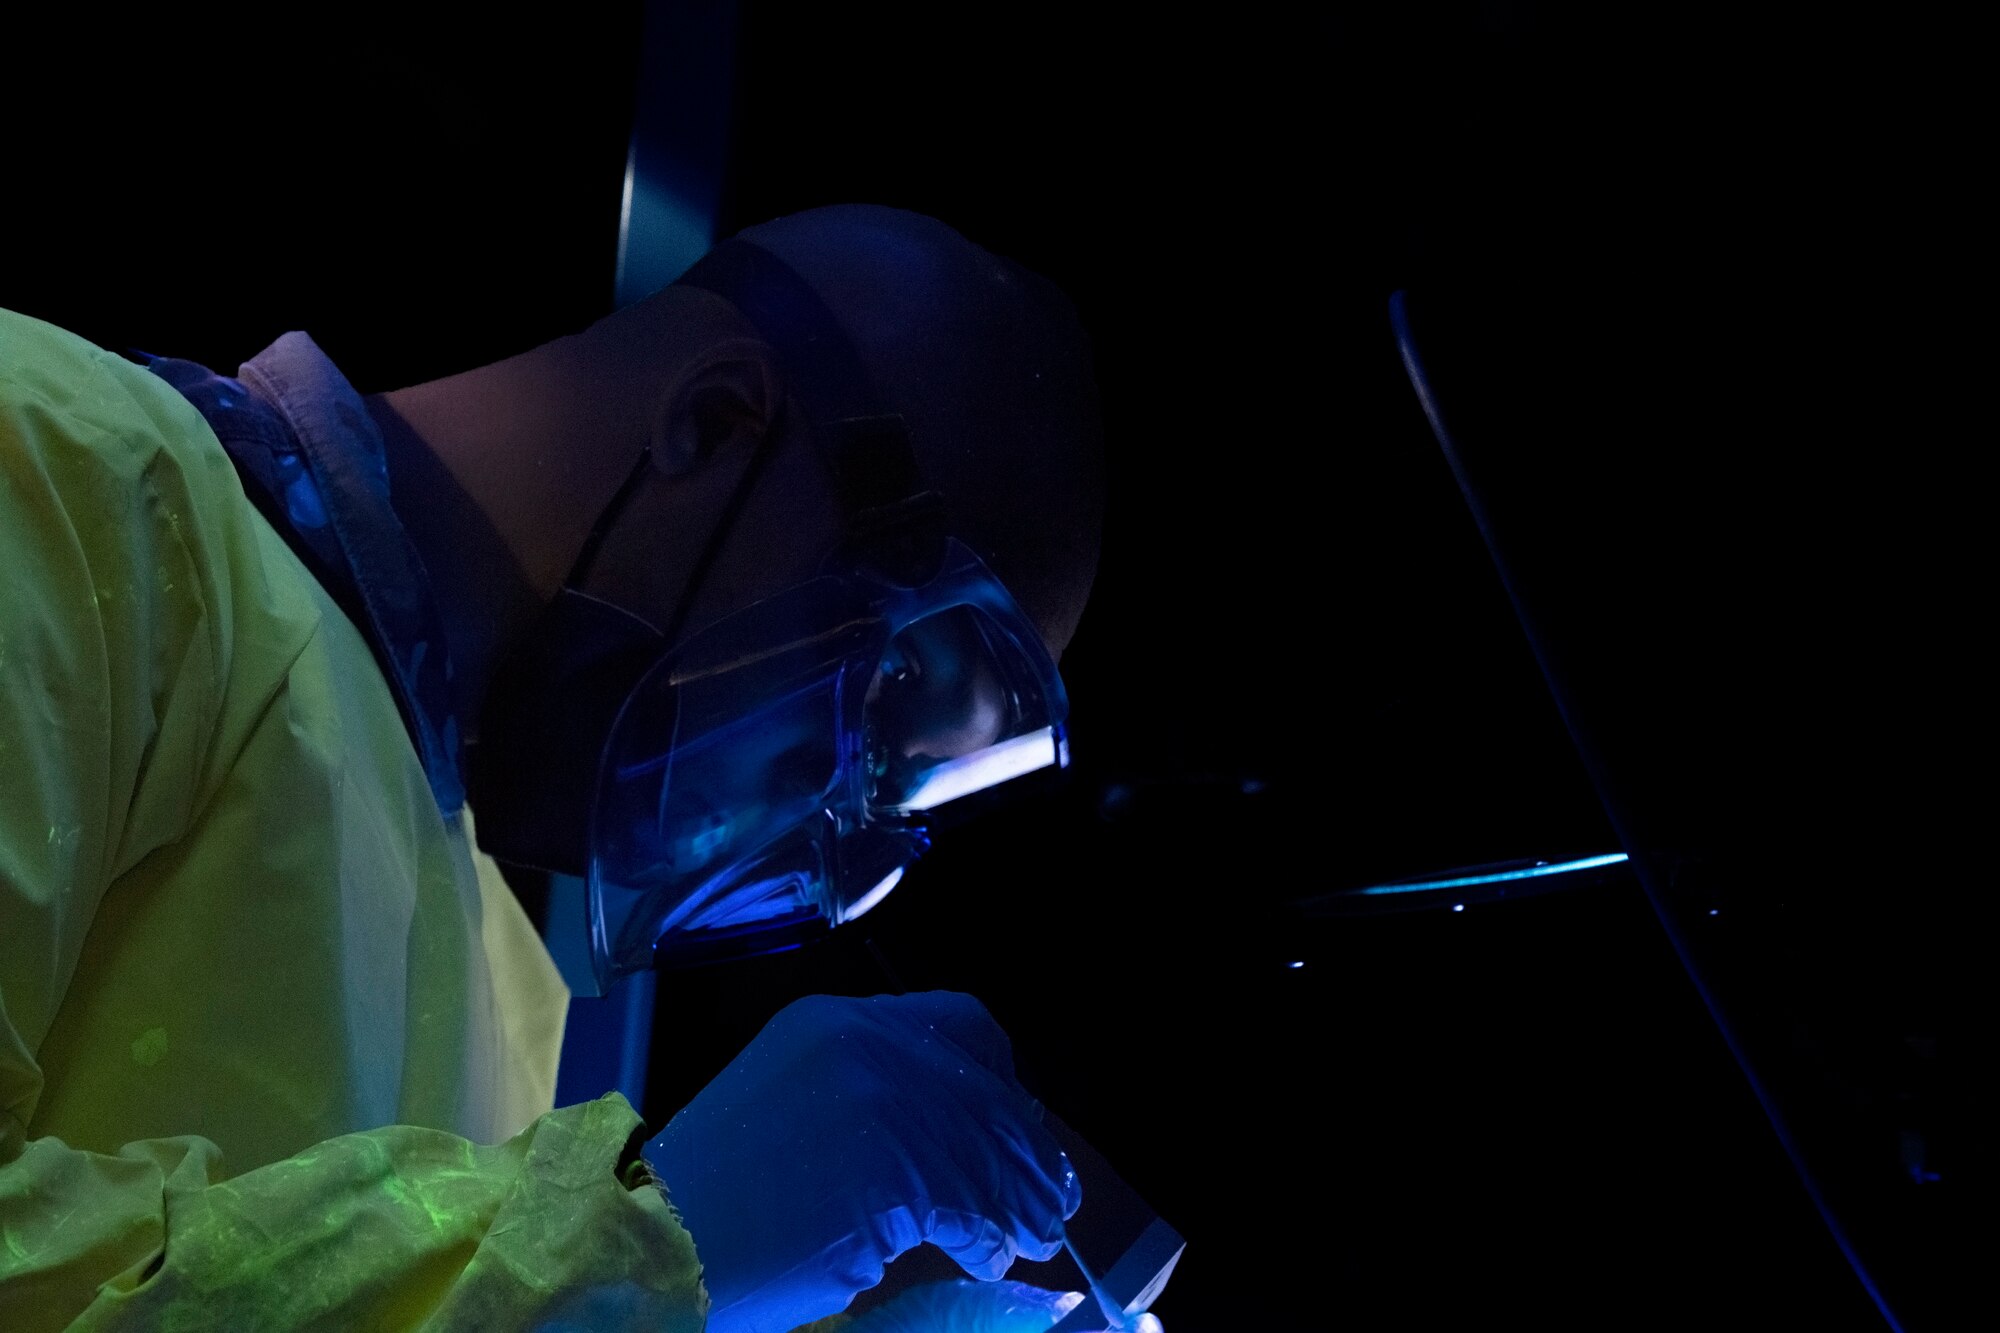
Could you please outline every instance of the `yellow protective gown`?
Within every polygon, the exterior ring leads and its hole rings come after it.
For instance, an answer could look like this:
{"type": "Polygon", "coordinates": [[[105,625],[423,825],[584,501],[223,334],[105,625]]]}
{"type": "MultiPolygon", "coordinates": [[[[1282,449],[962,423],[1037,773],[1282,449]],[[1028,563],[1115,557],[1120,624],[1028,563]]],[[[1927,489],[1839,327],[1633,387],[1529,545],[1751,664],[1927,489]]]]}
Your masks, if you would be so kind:
{"type": "Polygon", "coordinates": [[[702,1327],[706,1304],[692,1242],[658,1189],[621,1185],[613,1167],[639,1119],[621,1097],[550,1111],[566,993],[531,925],[474,837],[471,813],[446,823],[367,644],[244,495],[232,463],[201,416],[162,380],[49,325],[0,311],[0,1329],[99,1328],[702,1327]]]}

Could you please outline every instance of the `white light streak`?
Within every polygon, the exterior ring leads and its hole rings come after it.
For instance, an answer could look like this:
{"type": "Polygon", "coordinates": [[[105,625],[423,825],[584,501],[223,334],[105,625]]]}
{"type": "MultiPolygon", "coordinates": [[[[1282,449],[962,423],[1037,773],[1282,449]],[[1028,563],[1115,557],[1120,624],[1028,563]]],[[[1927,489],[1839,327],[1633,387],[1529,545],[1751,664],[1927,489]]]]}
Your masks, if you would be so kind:
{"type": "Polygon", "coordinates": [[[1045,727],[961,757],[945,760],[932,769],[904,801],[886,808],[894,814],[928,810],[1060,762],[1053,729],[1045,727]]]}
{"type": "Polygon", "coordinates": [[[881,902],[900,881],[905,872],[905,867],[897,867],[842,914],[841,923],[850,922],[859,918],[881,902]]]}

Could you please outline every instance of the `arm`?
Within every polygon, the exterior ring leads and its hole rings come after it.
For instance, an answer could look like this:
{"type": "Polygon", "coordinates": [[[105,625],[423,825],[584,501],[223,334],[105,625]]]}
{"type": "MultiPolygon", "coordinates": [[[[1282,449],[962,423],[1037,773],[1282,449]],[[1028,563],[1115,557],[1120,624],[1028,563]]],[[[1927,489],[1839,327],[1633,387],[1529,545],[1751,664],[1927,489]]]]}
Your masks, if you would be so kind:
{"type": "MultiPolygon", "coordinates": [[[[215,798],[282,681],[283,667],[317,631],[306,617],[256,619],[275,575],[259,562],[257,523],[227,459],[196,414],[153,377],[45,325],[0,312],[0,1327],[166,1327],[182,1319],[212,1327],[449,1325],[500,1329],[555,1318],[590,1325],[698,1329],[705,1304],[691,1242],[657,1189],[626,1190],[613,1169],[639,1120],[617,1097],[549,1113],[497,1147],[410,1125],[346,1134],[232,1173],[217,1142],[176,1121],[122,1141],[65,1141],[37,1123],[76,1070],[51,1055],[85,995],[77,979],[105,968],[103,917],[176,851],[215,798]]],[[[132,1014],[131,1069],[183,1056],[132,1014]]],[[[282,952],[249,959],[214,950],[213,967],[284,967],[282,952]]],[[[257,810],[244,835],[298,811],[257,810]]],[[[198,933],[209,923],[191,917],[157,926],[198,933]]],[[[174,980],[199,990],[200,974],[174,980]]]]}
{"type": "Polygon", "coordinates": [[[547,1326],[697,1330],[706,1311],[692,1246],[657,1189],[628,1190],[613,1169],[639,1118],[615,1095],[552,1112],[505,1144],[484,1147],[442,1132],[402,1126],[338,1137],[282,1161],[230,1178],[213,1143],[193,1136],[128,1143],[114,1156],[75,1150],[52,1138],[31,1139],[0,1170],[0,1308],[8,1328],[158,1329],[179,1324],[236,1329],[322,1327],[506,1329],[547,1326]]]}

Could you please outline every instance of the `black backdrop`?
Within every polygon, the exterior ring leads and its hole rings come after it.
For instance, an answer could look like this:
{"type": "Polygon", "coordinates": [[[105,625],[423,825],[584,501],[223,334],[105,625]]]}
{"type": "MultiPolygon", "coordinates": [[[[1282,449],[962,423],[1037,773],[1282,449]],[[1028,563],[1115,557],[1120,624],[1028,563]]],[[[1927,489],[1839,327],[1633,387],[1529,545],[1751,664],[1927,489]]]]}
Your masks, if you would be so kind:
{"type": "MultiPolygon", "coordinates": [[[[899,983],[975,991],[1014,1033],[1024,1074],[1192,1239],[1159,1312],[1171,1329],[1431,1327],[1494,1317],[1560,1328],[1770,1324],[1826,1329],[1875,1325],[1636,883],[1465,910],[1304,923],[1282,905],[1307,894],[1475,862],[1617,850],[1612,834],[1395,355],[1385,307],[1393,289],[1549,263],[1589,278],[1670,250],[1689,269],[1688,221],[1734,207],[1699,161],[1733,136],[1685,114],[1689,69],[1662,70],[1646,35],[1594,33],[1506,2],[1326,21],[1215,13],[1085,30],[1074,17],[994,5],[892,17],[745,3],[734,64],[714,84],[732,107],[722,230],[815,204],[862,199],[925,210],[1057,279],[1077,300],[1095,342],[1112,460],[1111,506],[1098,591],[1064,666],[1075,704],[1075,768],[962,828],[870,919],[867,940],[664,982],[646,1113],[667,1115],[793,994],[899,983]]],[[[619,199],[643,16],[633,5],[448,25],[324,13],[289,31],[151,18],[121,27],[72,24],[12,43],[0,301],[94,339],[233,366],[289,327],[309,330],[366,392],[475,365],[574,328],[610,309],[619,199]]]]}

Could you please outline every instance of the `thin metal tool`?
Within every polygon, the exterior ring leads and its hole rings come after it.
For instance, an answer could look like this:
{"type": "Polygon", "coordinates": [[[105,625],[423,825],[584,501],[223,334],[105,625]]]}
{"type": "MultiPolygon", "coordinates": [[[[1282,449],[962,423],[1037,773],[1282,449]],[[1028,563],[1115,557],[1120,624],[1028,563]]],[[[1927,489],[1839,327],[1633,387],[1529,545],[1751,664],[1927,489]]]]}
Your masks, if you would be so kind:
{"type": "Polygon", "coordinates": [[[1065,1225],[1065,1247],[1090,1284],[1085,1301],[1055,1326],[1051,1333],[1083,1333],[1109,1329],[1127,1333],[1161,1333],[1162,1323],[1146,1311],[1162,1292],[1185,1248],[1185,1239],[1144,1201],[1081,1136],[1051,1113],[1044,1112],[1043,1123],[1069,1158],[1083,1185],[1083,1205],[1065,1225]]]}

